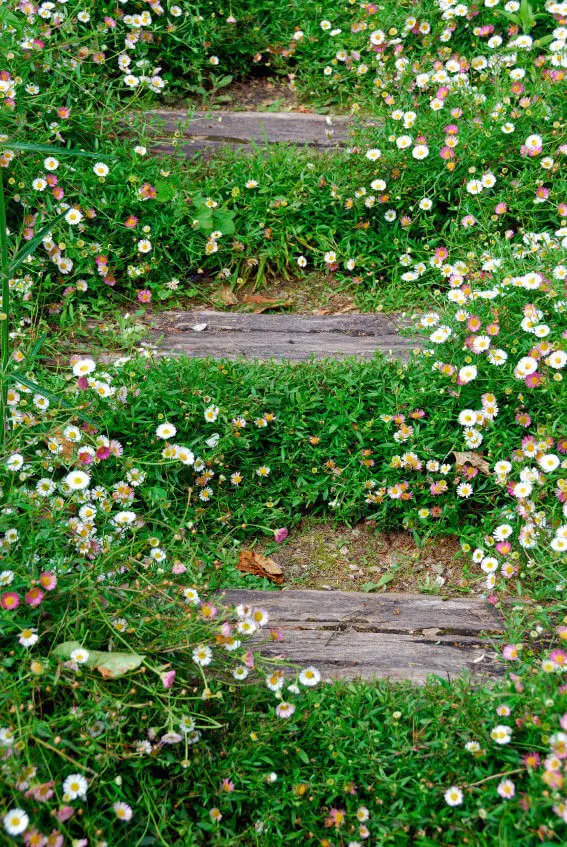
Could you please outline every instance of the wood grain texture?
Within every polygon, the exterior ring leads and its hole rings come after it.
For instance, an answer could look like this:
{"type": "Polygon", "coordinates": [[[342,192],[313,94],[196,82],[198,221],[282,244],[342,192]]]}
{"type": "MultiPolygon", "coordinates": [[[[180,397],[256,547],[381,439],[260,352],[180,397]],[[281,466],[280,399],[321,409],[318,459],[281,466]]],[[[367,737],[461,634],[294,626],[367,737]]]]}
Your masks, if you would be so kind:
{"type": "Polygon", "coordinates": [[[170,141],[160,140],[152,144],[151,149],[151,153],[156,156],[165,155],[177,155],[182,154],[189,159],[199,154],[203,154],[207,159],[216,153],[220,153],[228,147],[243,155],[249,155],[254,148],[248,144],[235,144],[222,139],[218,140],[202,138],[194,138],[187,142],[173,145],[170,141]]]}
{"type": "Polygon", "coordinates": [[[305,667],[313,665],[319,669],[324,679],[342,678],[347,679],[357,678],[370,679],[383,678],[423,683],[432,675],[450,679],[467,672],[477,675],[494,675],[497,671],[494,652],[479,646],[442,642],[437,644],[425,642],[413,637],[394,634],[376,634],[352,632],[339,632],[305,631],[291,629],[280,626],[283,634],[282,642],[269,642],[261,646],[260,651],[265,656],[278,657],[305,667]]]}
{"type": "Polygon", "coordinates": [[[219,594],[219,601],[228,605],[245,604],[266,610],[270,616],[270,624],[282,633],[282,640],[265,642],[265,633],[258,633],[252,640],[263,655],[307,666],[313,665],[319,668],[324,678],[386,678],[423,683],[431,675],[451,678],[467,672],[476,676],[494,675],[501,672],[496,651],[479,633],[501,633],[503,628],[502,619],[493,608],[478,600],[442,600],[437,597],[402,594],[370,595],[356,592],[297,590],[272,592],[248,590],[227,590],[219,594]]]}
{"type": "Polygon", "coordinates": [[[342,116],[331,117],[308,113],[283,112],[279,113],[218,111],[212,112],[194,112],[190,118],[186,110],[151,110],[146,113],[147,119],[154,124],[158,133],[163,136],[179,131],[189,144],[197,149],[207,146],[204,142],[222,143],[235,146],[284,142],[326,148],[345,145],[348,139],[350,118],[342,116]]]}
{"type": "Polygon", "coordinates": [[[285,332],[339,332],[351,335],[361,335],[372,336],[395,333],[403,324],[402,319],[378,313],[331,315],[263,314],[205,311],[195,312],[171,311],[164,313],[164,318],[171,318],[172,326],[175,330],[188,330],[197,323],[208,323],[208,331],[228,331],[236,329],[244,331],[285,332]]]}
{"type": "Polygon", "coordinates": [[[475,635],[482,631],[497,633],[503,632],[503,621],[499,613],[485,601],[476,599],[445,599],[435,596],[395,593],[369,593],[361,592],[301,590],[266,591],[236,589],[225,591],[223,595],[227,602],[234,605],[243,604],[261,606],[275,619],[299,626],[309,623],[318,626],[333,626],[344,623],[356,629],[366,629],[378,632],[399,632],[409,634],[419,633],[422,629],[437,628],[439,634],[475,635]]]}
{"type": "Polygon", "coordinates": [[[282,334],[269,338],[266,333],[246,332],[233,332],[225,335],[183,333],[174,337],[167,337],[154,352],[158,355],[200,357],[210,357],[220,359],[235,359],[242,358],[266,361],[273,360],[304,361],[313,359],[342,359],[346,358],[371,359],[378,352],[397,358],[406,358],[409,348],[408,344],[397,336],[383,337],[379,339],[372,339],[367,337],[355,338],[339,334],[328,333],[320,334],[298,333],[282,334]]]}
{"type": "Polygon", "coordinates": [[[355,357],[369,359],[379,352],[403,359],[418,345],[417,341],[399,334],[396,320],[383,315],[345,315],[341,316],[277,315],[205,312],[184,313],[174,312],[163,315],[169,329],[160,339],[156,351],[158,355],[186,355],[190,357],[239,358],[266,360],[300,360],[355,357]],[[201,324],[208,324],[204,331],[196,332],[191,327],[201,324]]]}

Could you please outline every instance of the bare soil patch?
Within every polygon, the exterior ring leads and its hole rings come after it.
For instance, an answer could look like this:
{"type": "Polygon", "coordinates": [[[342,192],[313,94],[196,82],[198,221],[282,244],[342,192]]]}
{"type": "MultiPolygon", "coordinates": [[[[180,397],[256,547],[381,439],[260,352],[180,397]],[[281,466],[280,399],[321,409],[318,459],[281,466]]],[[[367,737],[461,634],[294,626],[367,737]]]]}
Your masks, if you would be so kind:
{"type": "MultiPolygon", "coordinates": [[[[295,314],[335,315],[340,314],[357,314],[361,311],[355,300],[355,292],[343,291],[339,292],[335,291],[336,281],[332,276],[323,274],[313,274],[304,280],[298,281],[275,280],[258,287],[251,282],[242,286],[232,287],[217,280],[199,279],[199,296],[191,297],[184,297],[174,305],[176,309],[182,308],[187,311],[214,310],[220,311],[261,313],[272,312],[289,312],[295,314]]],[[[166,333],[172,331],[171,319],[166,312],[149,309],[139,320],[157,334],[166,333]]],[[[163,309],[172,309],[169,301],[163,309]]]]}
{"type": "Polygon", "coordinates": [[[362,521],[353,528],[342,525],[335,527],[323,522],[307,520],[291,532],[288,540],[279,546],[272,543],[260,545],[262,552],[274,559],[284,572],[286,587],[295,588],[381,592],[404,592],[438,594],[449,596],[484,593],[484,585],[476,573],[472,578],[468,570],[469,561],[462,552],[457,538],[452,536],[428,538],[418,543],[408,531],[377,532],[372,521],[362,521]]]}
{"type": "Polygon", "coordinates": [[[310,112],[315,110],[300,104],[296,95],[289,87],[287,82],[275,77],[252,77],[244,81],[234,82],[220,92],[222,108],[237,111],[289,111],[310,112]]]}

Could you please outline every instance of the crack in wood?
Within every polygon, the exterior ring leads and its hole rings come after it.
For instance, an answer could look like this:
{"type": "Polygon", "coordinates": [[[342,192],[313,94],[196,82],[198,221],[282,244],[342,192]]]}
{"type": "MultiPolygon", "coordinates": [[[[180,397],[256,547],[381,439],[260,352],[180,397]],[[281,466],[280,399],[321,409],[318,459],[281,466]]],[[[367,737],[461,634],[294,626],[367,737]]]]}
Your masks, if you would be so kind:
{"type": "MultiPolygon", "coordinates": [[[[477,629],[458,628],[442,628],[434,635],[429,635],[423,631],[424,628],[409,629],[402,627],[397,628],[392,626],[380,628],[380,622],[373,623],[363,620],[355,620],[337,623],[333,621],[325,622],[320,620],[311,622],[309,620],[293,621],[279,620],[277,625],[290,631],[294,630],[303,631],[330,631],[343,632],[348,631],[381,634],[400,634],[416,636],[417,640],[424,643],[436,643],[441,639],[456,639],[464,645],[485,644],[484,640],[478,637],[479,633],[477,629]]],[[[486,629],[487,634],[491,634],[490,629],[486,629]]]]}

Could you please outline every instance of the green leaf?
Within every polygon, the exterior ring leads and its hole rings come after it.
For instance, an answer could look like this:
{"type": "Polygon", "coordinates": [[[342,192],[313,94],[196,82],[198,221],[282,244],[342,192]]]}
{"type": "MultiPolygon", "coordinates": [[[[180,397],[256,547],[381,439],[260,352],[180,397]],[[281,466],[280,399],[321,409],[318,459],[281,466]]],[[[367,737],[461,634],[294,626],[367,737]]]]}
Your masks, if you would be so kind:
{"type": "Polygon", "coordinates": [[[154,486],[147,489],[147,493],[150,499],[155,503],[162,502],[168,498],[168,492],[165,488],[158,486],[154,486]]]}
{"type": "Polygon", "coordinates": [[[176,193],[176,189],[175,185],[171,182],[163,180],[156,183],[157,200],[162,203],[169,202],[173,199],[176,193]]]}
{"type": "Polygon", "coordinates": [[[47,336],[47,333],[43,333],[37,341],[30,352],[26,356],[26,361],[29,363],[33,362],[42,346],[44,341],[47,336]]]}
{"type": "Polygon", "coordinates": [[[516,15],[506,12],[502,10],[494,9],[495,13],[504,17],[514,24],[520,26],[521,22],[520,18],[516,15]]]}
{"type": "Polygon", "coordinates": [[[7,26],[17,26],[19,20],[8,8],[4,6],[0,8],[0,23],[7,26]]]}
{"type": "Polygon", "coordinates": [[[370,592],[377,591],[395,578],[395,571],[390,571],[379,578],[377,582],[373,583],[367,583],[362,586],[363,591],[370,592]]]}
{"type": "Polygon", "coordinates": [[[201,213],[196,218],[199,224],[199,229],[203,231],[208,234],[214,230],[213,222],[213,218],[211,214],[201,213]]]}
{"type": "Polygon", "coordinates": [[[145,657],[142,655],[112,651],[108,653],[99,653],[97,662],[95,668],[103,677],[114,679],[122,676],[140,667],[145,657]]]}
{"type": "MultiPolygon", "coordinates": [[[[108,652],[85,649],[89,652],[89,659],[83,664],[90,669],[97,670],[103,677],[112,679],[119,678],[141,666],[145,656],[133,653],[117,652],[113,651],[108,652]]],[[[66,641],[54,648],[53,652],[55,656],[63,661],[70,661],[73,651],[83,647],[78,641],[66,641]]]]}
{"type": "Polygon", "coordinates": [[[219,230],[225,235],[232,235],[235,231],[235,227],[232,215],[225,212],[215,212],[213,216],[213,220],[219,230]]]}
{"type": "Polygon", "coordinates": [[[298,755],[302,762],[306,763],[304,764],[309,764],[310,762],[309,758],[307,754],[304,750],[300,749],[297,750],[298,755]]]}
{"type": "Polygon", "coordinates": [[[227,86],[231,84],[233,80],[233,75],[226,75],[218,78],[213,79],[213,84],[216,89],[222,88],[227,86]]]}
{"type": "Polygon", "coordinates": [[[542,47],[547,45],[547,44],[551,43],[551,41],[555,40],[555,35],[554,37],[551,33],[550,35],[540,38],[535,41],[534,42],[534,46],[538,47],[542,47]]]}

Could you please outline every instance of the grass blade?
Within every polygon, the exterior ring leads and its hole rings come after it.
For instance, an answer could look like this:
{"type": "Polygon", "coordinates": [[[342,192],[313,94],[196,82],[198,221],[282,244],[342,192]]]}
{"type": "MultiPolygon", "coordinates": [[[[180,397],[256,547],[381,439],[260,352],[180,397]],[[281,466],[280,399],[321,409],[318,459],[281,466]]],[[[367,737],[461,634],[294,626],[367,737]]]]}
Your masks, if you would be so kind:
{"type": "Polygon", "coordinates": [[[67,410],[71,411],[82,420],[92,426],[97,426],[94,421],[71,404],[58,395],[32,381],[28,378],[23,376],[17,371],[12,371],[8,376],[8,381],[18,382],[35,391],[52,402],[67,410]]]}
{"type": "Polygon", "coordinates": [[[61,156],[68,156],[94,158],[104,158],[104,154],[97,152],[96,153],[90,152],[79,151],[71,149],[42,144],[36,144],[25,142],[12,141],[8,140],[5,145],[11,149],[32,152],[54,154],[61,156]]]}
{"type": "Polygon", "coordinates": [[[21,265],[29,255],[35,251],[47,233],[49,233],[55,224],[64,217],[68,210],[64,210],[47,224],[44,225],[41,229],[17,254],[8,268],[8,275],[11,276],[21,265]]]}

